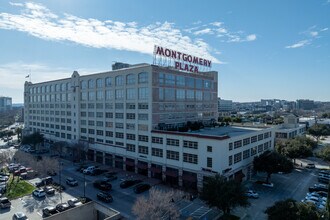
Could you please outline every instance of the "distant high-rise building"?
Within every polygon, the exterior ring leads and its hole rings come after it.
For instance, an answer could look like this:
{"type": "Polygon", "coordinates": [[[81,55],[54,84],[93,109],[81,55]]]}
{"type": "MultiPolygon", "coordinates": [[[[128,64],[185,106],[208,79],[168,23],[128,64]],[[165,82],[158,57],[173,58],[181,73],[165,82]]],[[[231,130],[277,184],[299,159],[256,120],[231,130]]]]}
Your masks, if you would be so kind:
{"type": "Polygon", "coordinates": [[[298,109],[307,110],[311,110],[315,108],[314,100],[302,99],[298,100],[297,101],[297,107],[298,109]]]}
{"type": "Polygon", "coordinates": [[[218,112],[229,112],[233,110],[233,104],[232,100],[226,100],[219,98],[218,99],[218,112]]]}
{"type": "Polygon", "coordinates": [[[2,97],[1,95],[0,100],[0,111],[4,111],[11,110],[12,108],[12,98],[10,97],[2,97]]]}

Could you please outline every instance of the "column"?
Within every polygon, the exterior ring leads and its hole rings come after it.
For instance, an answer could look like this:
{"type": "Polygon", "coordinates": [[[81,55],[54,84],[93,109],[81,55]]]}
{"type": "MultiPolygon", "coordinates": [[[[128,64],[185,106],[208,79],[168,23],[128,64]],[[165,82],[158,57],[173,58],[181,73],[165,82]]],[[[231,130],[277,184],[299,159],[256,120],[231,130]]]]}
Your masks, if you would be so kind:
{"type": "Polygon", "coordinates": [[[105,165],[105,152],[102,152],[102,164],[105,165]]]}
{"type": "Polygon", "coordinates": [[[93,157],[94,157],[93,161],[96,162],[96,150],[94,150],[94,153],[93,157]]]}
{"type": "Polygon", "coordinates": [[[165,171],[166,173],[166,166],[162,166],[162,181],[165,182],[166,180],[166,176],[165,171]]]}
{"type": "Polygon", "coordinates": [[[183,184],[182,176],[183,174],[183,170],[181,169],[180,169],[178,171],[178,184],[181,188],[183,184]]]}
{"type": "Polygon", "coordinates": [[[134,167],[136,175],[138,173],[138,169],[137,164],[138,166],[138,160],[136,159],[134,160],[135,166],[134,167]]]}
{"type": "Polygon", "coordinates": [[[147,167],[148,171],[148,178],[151,178],[151,164],[152,163],[148,162],[148,169],[147,167]]]}
{"type": "Polygon", "coordinates": [[[112,154],[112,167],[115,168],[115,155],[112,154]]]}
{"type": "Polygon", "coordinates": [[[123,157],[123,170],[126,171],[126,157],[123,157]]]}
{"type": "Polygon", "coordinates": [[[201,192],[203,187],[203,174],[199,173],[197,173],[197,188],[198,192],[201,192]]]}

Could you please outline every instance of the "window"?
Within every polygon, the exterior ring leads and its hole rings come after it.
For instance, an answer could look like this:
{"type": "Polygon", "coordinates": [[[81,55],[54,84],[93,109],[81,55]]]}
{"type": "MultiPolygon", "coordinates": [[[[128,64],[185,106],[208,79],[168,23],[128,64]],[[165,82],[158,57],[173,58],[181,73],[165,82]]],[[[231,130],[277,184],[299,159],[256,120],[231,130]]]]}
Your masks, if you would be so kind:
{"type": "Polygon", "coordinates": [[[125,128],[124,127],[124,123],[115,123],[115,127],[121,129],[125,128]]]}
{"type": "Polygon", "coordinates": [[[115,103],[115,109],[124,109],[124,104],[122,103],[115,103]]]}
{"type": "Polygon", "coordinates": [[[263,134],[259,134],[258,137],[258,141],[263,140],[263,134]]]}
{"type": "Polygon", "coordinates": [[[152,148],[152,156],[161,157],[163,157],[163,149],[156,148],[152,148]]]}
{"type": "Polygon", "coordinates": [[[94,117],[94,112],[88,112],[88,117],[94,117]]]}
{"type": "Polygon", "coordinates": [[[89,127],[90,126],[94,126],[95,125],[94,121],[90,120],[88,122],[89,127]]]}
{"type": "Polygon", "coordinates": [[[96,124],[96,126],[101,127],[103,127],[103,121],[97,121],[96,124]]]}
{"type": "Polygon", "coordinates": [[[163,144],[163,138],[159,137],[152,137],[152,143],[163,144]]]}
{"type": "Polygon", "coordinates": [[[268,142],[264,143],[264,150],[266,151],[268,148],[268,142]]]}
{"type": "Polygon", "coordinates": [[[131,134],[127,133],[126,135],[126,139],[131,140],[135,140],[136,139],[136,135],[135,134],[131,134]]]}
{"type": "Polygon", "coordinates": [[[146,72],[141,72],[143,73],[139,73],[138,76],[138,82],[141,83],[147,83],[148,81],[148,73],[146,72]]]}
{"type": "Polygon", "coordinates": [[[242,153],[241,152],[234,155],[234,164],[240,162],[242,159],[242,153]]]}
{"type": "Polygon", "coordinates": [[[110,128],[114,127],[113,126],[113,122],[105,122],[105,127],[110,128]]]}
{"type": "Polygon", "coordinates": [[[115,118],[118,119],[123,119],[124,118],[124,114],[122,113],[115,113],[115,118]]]}
{"type": "Polygon", "coordinates": [[[115,92],[115,98],[118,99],[123,99],[124,97],[124,90],[122,89],[116,89],[115,92]]]}
{"type": "Polygon", "coordinates": [[[165,92],[164,97],[165,95],[165,100],[175,101],[173,100],[175,100],[175,90],[171,88],[165,88],[165,92]]]}
{"type": "Polygon", "coordinates": [[[139,153],[148,155],[148,147],[146,146],[140,146],[139,144],[138,149],[139,153]]]}
{"type": "Polygon", "coordinates": [[[212,146],[207,146],[207,152],[212,152],[212,146]]]}
{"type": "Polygon", "coordinates": [[[232,156],[229,156],[228,159],[228,163],[229,161],[228,165],[231,166],[233,161],[232,160],[232,156]]]}
{"type": "Polygon", "coordinates": [[[116,138],[122,138],[120,139],[124,138],[124,134],[120,132],[116,132],[115,135],[116,138]]]}
{"type": "Polygon", "coordinates": [[[96,117],[99,118],[103,118],[103,112],[96,112],[96,117]]]}
{"type": "Polygon", "coordinates": [[[244,150],[243,153],[243,159],[246,159],[250,157],[250,150],[248,149],[249,150],[244,150]]]}
{"type": "MultiPolygon", "coordinates": [[[[81,81],[81,89],[87,89],[87,82],[85,81],[81,81]]],[[[52,88],[52,92],[55,92],[53,90],[53,86],[52,88]]]]}
{"type": "Polygon", "coordinates": [[[259,144],[261,145],[258,145],[258,153],[262,152],[263,150],[263,144],[259,144]]]}
{"type": "Polygon", "coordinates": [[[136,79],[134,74],[128,74],[126,77],[126,84],[129,85],[135,84],[135,79],[136,79]]]}
{"type": "Polygon", "coordinates": [[[148,136],[144,135],[138,135],[138,140],[144,142],[148,142],[148,136]]]}
{"type": "Polygon", "coordinates": [[[147,87],[142,87],[144,88],[138,88],[138,95],[139,99],[147,99],[149,96],[149,92],[147,87]]]}
{"type": "Polygon", "coordinates": [[[127,144],[126,146],[126,150],[131,152],[135,152],[136,150],[136,148],[134,144],[127,144]]]}
{"type": "Polygon", "coordinates": [[[185,78],[182,76],[176,76],[176,85],[179,86],[185,86],[185,78]]]}
{"type": "Polygon", "coordinates": [[[96,133],[97,135],[102,136],[103,136],[103,130],[97,130],[96,133]]]}
{"type": "Polygon", "coordinates": [[[176,92],[176,99],[179,100],[184,100],[185,98],[185,90],[183,89],[177,89],[176,92]]]}
{"type": "Polygon", "coordinates": [[[113,118],[113,113],[111,112],[106,112],[105,115],[106,118],[113,118]]]}
{"type": "Polygon", "coordinates": [[[138,105],[138,109],[148,109],[148,103],[139,103],[138,105]]]}
{"type": "Polygon", "coordinates": [[[128,100],[132,100],[136,98],[136,89],[134,88],[130,88],[126,89],[126,99],[128,100]]]}
{"type": "Polygon", "coordinates": [[[88,88],[91,89],[95,88],[95,81],[92,79],[91,78],[88,82],[88,88]]]}
{"type": "Polygon", "coordinates": [[[112,84],[112,78],[111,77],[107,77],[105,80],[105,87],[110,87],[112,84]]]}
{"type": "Polygon", "coordinates": [[[123,83],[123,79],[124,81],[123,76],[116,76],[115,81],[116,79],[116,86],[122,86],[124,82],[123,83]]]}
{"type": "Polygon", "coordinates": [[[126,115],[126,119],[135,119],[135,113],[127,113],[126,115]]]}
{"type": "Polygon", "coordinates": [[[198,164],[198,156],[194,154],[184,153],[183,154],[183,162],[191,163],[194,164],[198,164]]]}
{"type": "Polygon", "coordinates": [[[134,103],[126,103],[126,109],[135,109],[136,108],[134,103]]]}
{"type": "Polygon", "coordinates": [[[135,124],[133,123],[127,123],[126,125],[126,129],[129,130],[135,130],[135,124]]]}
{"type": "Polygon", "coordinates": [[[265,139],[269,137],[269,133],[267,132],[268,133],[264,133],[264,137],[265,139]]]}
{"type": "Polygon", "coordinates": [[[202,91],[195,91],[196,100],[201,101],[203,100],[203,95],[202,91]]]}
{"type": "Polygon", "coordinates": [[[194,90],[187,90],[186,93],[186,98],[189,100],[194,100],[195,96],[194,98],[194,90]]]}
{"type": "Polygon", "coordinates": [[[107,137],[113,137],[113,132],[111,131],[106,131],[105,133],[107,137]]]}
{"type": "Polygon", "coordinates": [[[106,100],[110,100],[113,99],[113,91],[112,90],[108,90],[104,93],[107,93],[105,94],[106,96],[106,100]]]}
{"type": "Polygon", "coordinates": [[[250,138],[246,138],[244,139],[243,140],[243,146],[250,144],[250,138]]]}
{"type": "Polygon", "coordinates": [[[97,79],[96,82],[97,88],[102,88],[103,86],[103,79],[97,79]]]}
{"type": "Polygon", "coordinates": [[[166,154],[167,159],[176,160],[178,161],[179,159],[179,152],[168,150],[167,149],[166,154]]]}
{"type": "Polygon", "coordinates": [[[194,78],[186,77],[186,86],[190,88],[194,88],[195,87],[195,83],[194,78]]]}
{"type": "Polygon", "coordinates": [[[186,148],[198,149],[198,142],[188,141],[184,140],[183,143],[183,147],[186,148]]]}
{"type": "Polygon", "coordinates": [[[166,144],[170,146],[179,146],[179,140],[177,139],[171,139],[167,138],[166,140],[166,144]]]}
{"type": "MultiPolygon", "coordinates": [[[[87,101],[87,92],[81,92],[81,101],[87,101]]],[[[52,94],[52,96],[53,96],[53,95],[52,94]]]]}
{"type": "Polygon", "coordinates": [[[140,113],[139,115],[138,113],[138,120],[148,120],[148,114],[144,114],[140,113]]]}
{"type": "Polygon", "coordinates": [[[207,167],[212,168],[212,158],[208,157],[207,158],[207,167]]]}
{"type": "Polygon", "coordinates": [[[256,155],[257,151],[257,146],[253,147],[251,149],[251,156],[256,155]]]}
{"type": "Polygon", "coordinates": [[[165,74],[165,84],[168,85],[175,85],[175,75],[169,74],[165,74]]]}
{"type": "Polygon", "coordinates": [[[97,91],[96,95],[96,99],[99,100],[103,100],[103,91],[97,91]]]}
{"type": "Polygon", "coordinates": [[[234,144],[234,149],[241,147],[242,147],[242,142],[240,139],[239,141],[235,141],[234,144]]]}
{"type": "Polygon", "coordinates": [[[253,136],[252,138],[251,136],[251,143],[257,142],[257,136],[253,136]]]}
{"type": "Polygon", "coordinates": [[[88,133],[91,134],[95,134],[95,130],[93,129],[88,129],[88,133]]]}
{"type": "Polygon", "coordinates": [[[229,150],[230,152],[233,148],[233,144],[231,143],[229,143],[229,150]]]}
{"type": "Polygon", "coordinates": [[[88,91],[88,100],[92,101],[95,100],[95,92],[94,91],[90,91],[89,93],[88,91]]]}

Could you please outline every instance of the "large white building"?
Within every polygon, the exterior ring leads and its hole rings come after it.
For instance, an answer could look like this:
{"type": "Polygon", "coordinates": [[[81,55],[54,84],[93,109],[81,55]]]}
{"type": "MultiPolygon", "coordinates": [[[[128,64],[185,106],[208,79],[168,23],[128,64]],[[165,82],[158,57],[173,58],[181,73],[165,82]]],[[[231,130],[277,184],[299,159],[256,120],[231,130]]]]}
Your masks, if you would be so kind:
{"type": "Polygon", "coordinates": [[[26,82],[24,95],[25,121],[26,132],[30,133],[38,131],[44,134],[46,138],[55,141],[64,141],[74,143],[81,141],[88,143],[89,148],[88,157],[92,160],[152,177],[159,178],[169,183],[192,188],[201,188],[204,177],[218,173],[240,180],[249,178],[251,174],[251,164],[253,157],[268,149],[273,149],[274,143],[274,132],[272,128],[257,129],[253,128],[222,127],[218,128],[205,128],[199,131],[193,131],[179,132],[180,128],[185,127],[188,122],[202,122],[205,126],[210,125],[216,120],[218,112],[217,105],[217,83],[218,73],[214,71],[194,73],[182,72],[172,68],[146,64],[124,65],[120,68],[113,71],[81,76],[75,71],[70,78],[38,83],[26,82]]]}
{"type": "Polygon", "coordinates": [[[0,112],[3,111],[11,110],[12,108],[12,98],[10,97],[6,97],[0,96],[0,112]]]}

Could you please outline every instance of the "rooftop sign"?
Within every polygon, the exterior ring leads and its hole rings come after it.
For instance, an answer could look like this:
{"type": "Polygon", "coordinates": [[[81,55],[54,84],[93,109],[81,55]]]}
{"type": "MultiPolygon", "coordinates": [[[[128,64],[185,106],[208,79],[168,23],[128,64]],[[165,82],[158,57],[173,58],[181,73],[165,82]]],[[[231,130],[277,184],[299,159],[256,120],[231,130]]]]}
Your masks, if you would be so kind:
{"type": "Polygon", "coordinates": [[[204,70],[210,70],[210,69],[212,65],[212,61],[210,60],[195,56],[163,47],[155,45],[154,48],[154,64],[162,66],[172,66],[176,69],[183,71],[198,73],[201,69],[204,70]]]}

